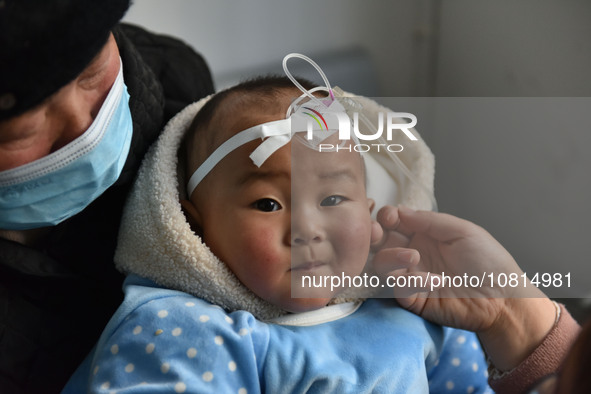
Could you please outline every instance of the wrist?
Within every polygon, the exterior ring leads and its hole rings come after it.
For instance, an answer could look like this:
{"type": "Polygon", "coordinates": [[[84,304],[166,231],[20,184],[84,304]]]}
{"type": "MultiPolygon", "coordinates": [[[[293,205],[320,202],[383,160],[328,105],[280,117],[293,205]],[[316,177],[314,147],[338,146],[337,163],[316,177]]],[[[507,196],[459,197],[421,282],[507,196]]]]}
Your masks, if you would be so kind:
{"type": "Polygon", "coordinates": [[[499,313],[498,317],[490,328],[479,333],[478,335],[489,358],[497,370],[508,371],[516,367],[532,353],[542,342],[554,325],[557,319],[557,310],[555,305],[549,298],[515,298],[505,299],[504,306],[499,313]]]}

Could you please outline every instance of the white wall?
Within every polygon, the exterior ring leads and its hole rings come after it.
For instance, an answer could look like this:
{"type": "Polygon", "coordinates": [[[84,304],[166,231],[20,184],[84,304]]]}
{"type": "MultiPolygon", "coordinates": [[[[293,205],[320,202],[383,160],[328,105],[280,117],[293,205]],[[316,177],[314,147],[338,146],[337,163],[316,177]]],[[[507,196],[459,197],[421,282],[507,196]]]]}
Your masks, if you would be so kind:
{"type": "Polygon", "coordinates": [[[440,17],[439,56],[437,75],[437,95],[444,96],[591,96],[591,2],[584,0],[497,0],[493,1],[453,0],[442,2],[440,17]]]}
{"type": "MultiPolygon", "coordinates": [[[[507,247],[527,271],[564,272],[571,271],[586,289],[585,294],[591,295],[591,252],[589,246],[591,215],[591,155],[587,152],[591,144],[591,99],[555,99],[551,97],[591,96],[591,2],[563,0],[511,0],[489,1],[456,0],[441,2],[436,92],[439,96],[544,97],[548,99],[509,99],[491,101],[487,117],[482,115],[477,123],[471,113],[456,114],[456,128],[424,131],[437,157],[436,191],[441,209],[475,221],[488,229],[507,247]]],[[[580,289],[572,292],[580,296],[580,289]]]]}
{"type": "Polygon", "coordinates": [[[368,52],[375,68],[381,89],[375,95],[411,95],[413,88],[413,63],[411,57],[416,56],[416,38],[415,29],[421,26],[420,11],[427,4],[426,0],[414,1],[394,1],[378,0],[369,2],[357,0],[299,0],[295,1],[275,0],[169,0],[165,2],[156,0],[136,0],[126,17],[127,21],[145,26],[151,30],[181,37],[203,54],[209,63],[216,80],[240,70],[265,66],[272,62],[280,63],[283,57],[290,52],[299,52],[312,56],[322,55],[330,51],[354,48],[360,48],[368,52]]]}

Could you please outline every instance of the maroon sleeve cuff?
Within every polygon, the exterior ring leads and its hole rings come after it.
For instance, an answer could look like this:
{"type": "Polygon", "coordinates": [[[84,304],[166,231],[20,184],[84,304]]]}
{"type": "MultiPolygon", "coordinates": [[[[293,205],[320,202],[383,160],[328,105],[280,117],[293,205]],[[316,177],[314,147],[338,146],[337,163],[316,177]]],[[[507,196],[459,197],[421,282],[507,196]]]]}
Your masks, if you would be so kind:
{"type": "Polygon", "coordinates": [[[521,394],[526,392],[530,389],[538,382],[549,375],[556,373],[559,369],[571,346],[580,331],[580,327],[563,305],[560,304],[561,313],[558,321],[548,334],[542,343],[524,361],[511,371],[504,373],[499,377],[491,376],[489,379],[489,384],[494,391],[498,393],[508,394],[512,393],[521,394]]]}

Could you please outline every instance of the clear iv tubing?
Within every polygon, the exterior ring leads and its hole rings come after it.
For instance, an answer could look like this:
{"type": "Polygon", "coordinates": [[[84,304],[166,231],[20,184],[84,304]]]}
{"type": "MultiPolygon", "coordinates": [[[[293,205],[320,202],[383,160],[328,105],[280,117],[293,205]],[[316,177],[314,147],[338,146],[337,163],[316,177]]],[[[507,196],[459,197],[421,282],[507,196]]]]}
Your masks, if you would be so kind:
{"type": "MultiPolygon", "coordinates": [[[[424,185],[416,179],[412,173],[400,159],[396,154],[386,149],[385,151],[387,152],[389,157],[397,164],[398,164],[403,173],[407,176],[408,179],[416,185],[430,198],[432,206],[432,211],[438,211],[437,202],[433,193],[424,185]]],[[[360,111],[359,116],[360,118],[370,130],[377,130],[374,124],[360,111]]],[[[382,135],[378,138],[378,142],[386,145],[388,143],[382,135]]]]}
{"type": "MultiPolygon", "coordinates": [[[[299,102],[307,96],[316,103],[320,103],[327,107],[335,98],[332,88],[326,76],[320,67],[311,59],[304,55],[296,53],[292,53],[285,56],[283,60],[283,68],[286,75],[304,94],[292,102],[287,111],[286,117],[289,117],[293,110],[295,113],[295,108],[299,102]],[[287,61],[293,57],[299,58],[308,62],[318,71],[326,86],[313,88],[314,89],[307,90],[297,81],[289,71],[287,65],[287,61]],[[328,103],[321,101],[316,97],[311,94],[317,91],[327,91],[330,97],[330,102],[328,103]]],[[[438,209],[436,200],[433,193],[429,189],[416,179],[412,173],[395,153],[386,150],[389,156],[400,168],[406,177],[423,191],[430,198],[432,205],[432,210],[437,211],[438,209]]],[[[365,115],[362,111],[358,112],[359,117],[368,128],[373,131],[378,130],[375,126],[365,115]]],[[[378,138],[379,143],[388,144],[382,135],[378,138]]]]}
{"type": "MultiPolygon", "coordinates": [[[[292,53],[285,56],[282,63],[284,71],[286,75],[298,89],[315,102],[320,103],[328,107],[328,105],[326,102],[322,102],[316,97],[312,95],[313,92],[321,90],[327,91],[330,97],[330,102],[334,101],[335,97],[330,84],[326,76],[322,70],[313,60],[306,56],[301,54],[296,53],[292,53]],[[322,78],[324,83],[325,83],[325,87],[319,87],[312,89],[308,90],[303,87],[290,72],[287,66],[287,61],[292,58],[298,58],[306,61],[314,67],[318,72],[322,78]]],[[[293,106],[300,102],[303,97],[303,95],[292,103],[288,109],[288,115],[291,110],[293,106]]]]}
{"type": "MultiPolygon", "coordinates": [[[[307,95],[319,91],[323,91],[329,93],[331,92],[325,87],[316,87],[309,90],[305,91],[305,94],[303,94],[292,102],[288,108],[286,112],[286,118],[289,118],[292,114],[292,113],[296,112],[298,105],[303,99],[307,98],[307,95]]],[[[317,97],[311,96],[313,97],[313,101],[317,103],[326,107],[329,107],[325,101],[320,101],[317,97]]],[[[335,100],[332,98],[331,102],[335,100]]]]}

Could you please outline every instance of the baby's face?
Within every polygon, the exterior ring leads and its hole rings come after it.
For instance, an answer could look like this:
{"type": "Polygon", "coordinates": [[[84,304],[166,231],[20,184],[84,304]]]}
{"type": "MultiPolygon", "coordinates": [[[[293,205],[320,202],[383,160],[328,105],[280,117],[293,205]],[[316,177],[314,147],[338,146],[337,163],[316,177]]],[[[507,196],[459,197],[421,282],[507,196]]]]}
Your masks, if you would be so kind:
{"type": "Polygon", "coordinates": [[[248,156],[260,142],[249,143],[230,153],[210,173],[200,192],[192,194],[192,202],[197,209],[194,215],[201,228],[203,240],[220,259],[227,264],[243,284],[260,297],[288,311],[298,312],[320,308],[325,305],[342,289],[318,288],[301,288],[301,276],[357,275],[362,272],[369,252],[372,225],[370,215],[373,202],[366,197],[364,171],[359,153],[345,151],[320,153],[295,140],[276,151],[258,169],[248,156]],[[292,285],[296,296],[292,298],[292,285]]]}

